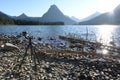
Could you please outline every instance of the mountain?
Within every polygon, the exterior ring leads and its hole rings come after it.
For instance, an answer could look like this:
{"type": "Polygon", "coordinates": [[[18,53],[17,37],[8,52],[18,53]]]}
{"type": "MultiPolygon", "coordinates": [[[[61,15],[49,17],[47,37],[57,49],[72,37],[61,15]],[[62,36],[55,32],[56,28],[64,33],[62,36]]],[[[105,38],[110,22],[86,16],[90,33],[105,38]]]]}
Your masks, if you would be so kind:
{"type": "Polygon", "coordinates": [[[120,5],[118,5],[114,10],[114,12],[116,15],[120,15],[120,5]]]}
{"type": "Polygon", "coordinates": [[[77,22],[79,22],[79,19],[73,16],[72,15],[71,19],[77,22]]]}
{"type": "Polygon", "coordinates": [[[94,18],[90,20],[81,22],[78,24],[87,25],[95,25],[108,24],[114,24],[114,19],[115,21],[114,17],[113,17],[107,12],[108,13],[101,14],[101,15],[94,18]]]}
{"type": "Polygon", "coordinates": [[[10,19],[10,17],[6,14],[0,11],[0,17],[6,18],[10,19]]]}
{"type": "Polygon", "coordinates": [[[30,17],[25,14],[24,13],[19,16],[15,17],[16,16],[11,17],[14,18],[16,20],[25,20],[34,21],[47,22],[64,22],[64,24],[74,24],[77,22],[71,19],[67,16],[62,13],[58,8],[56,5],[51,5],[51,6],[45,14],[41,17],[30,17]]]}
{"type": "Polygon", "coordinates": [[[94,13],[91,15],[90,15],[87,17],[79,20],[79,22],[86,21],[94,18],[100,15],[101,13],[100,12],[96,12],[94,13]]]}
{"type": "Polygon", "coordinates": [[[40,17],[30,17],[28,16],[24,13],[20,14],[22,15],[16,16],[12,16],[10,17],[16,20],[21,20],[34,21],[39,21],[40,19],[40,17]]]}
{"type": "Polygon", "coordinates": [[[13,19],[18,20],[30,20],[30,16],[29,18],[25,13],[20,14],[22,15],[16,16],[11,16],[13,19]]]}
{"type": "Polygon", "coordinates": [[[6,14],[2,12],[0,12],[0,25],[3,25],[14,24],[14,21],[6,14]]]}
{"type": "Polygon", "coordinates": [[[51,6],[47,12],[42,16],[41,21],[44,22],[64,22],[64,24],[72,24],[77,23],[75,21],[71,19],[67,16],[66,16],[60,11],[56,5],[51,5],[51,6]]]}
{"type": "Polygon", "coordinates": [[[118,5],[114,10],[114,17],[117,24],[119,23],[120,25],[120,5],[118,5]]]}
{"type": "Polygon", "coordinates": [[[78,23],[81,25],[97,25],[106,24],[119,25],[120,23],[120,5],[119,5],[114,9],[113,14],[110,12],[104,13],[92,19],[78,23]]]}
{"type": "Polygon", "coordinates": [[[102,13],[98,12],[96,12],[93,14],[88,16],[88,17],[81,19],[75,18],[77,17],[72,16],[71,19],[77,22],[80,22],[89,20],[94,18],[100,15],[102,13]]]}
{"type": "Polygon", "coordinates": [[[22,19],[27,19],[29,17],[25,14],[23,13],[17,17],[16,18],[21,20],[22,19]]]}

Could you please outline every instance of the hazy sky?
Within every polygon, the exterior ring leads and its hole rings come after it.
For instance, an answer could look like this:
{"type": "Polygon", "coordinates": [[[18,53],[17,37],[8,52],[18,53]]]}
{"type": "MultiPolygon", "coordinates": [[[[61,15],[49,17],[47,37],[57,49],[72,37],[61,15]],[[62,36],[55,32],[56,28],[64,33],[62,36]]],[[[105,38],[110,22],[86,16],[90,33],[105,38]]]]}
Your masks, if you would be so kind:
{"type": "Polygon", "coordinates": [[[58,8],[66,15],[71,16],[69,17],[74,16],[78,18],[83,18],[96,12],[97,11],[102,13],[105,12],[112,11],[116,6],[120,4],[120,0],[0,0],[0,11],[1,11],[12,16],[17,16],[23,13],[24,13],[29,16],[33,16],[33,17],[35,16],[40,17],[49,9],[50,5],[54,5],[53,4],[57,5],[58,8]]]}

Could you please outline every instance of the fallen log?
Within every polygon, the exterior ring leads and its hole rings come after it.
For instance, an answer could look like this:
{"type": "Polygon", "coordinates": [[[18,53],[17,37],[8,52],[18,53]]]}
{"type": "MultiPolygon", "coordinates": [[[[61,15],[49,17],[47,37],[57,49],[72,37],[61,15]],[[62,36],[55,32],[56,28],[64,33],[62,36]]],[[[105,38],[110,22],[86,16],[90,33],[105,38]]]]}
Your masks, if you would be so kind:
{"type": "Polygon", "coordinates": [[[20,49],[16,46],[10,43],[6,43],[2,45],[1,44],[0,48],[7,51],[11,51],[16,50],[20,51],[20,49]]]}

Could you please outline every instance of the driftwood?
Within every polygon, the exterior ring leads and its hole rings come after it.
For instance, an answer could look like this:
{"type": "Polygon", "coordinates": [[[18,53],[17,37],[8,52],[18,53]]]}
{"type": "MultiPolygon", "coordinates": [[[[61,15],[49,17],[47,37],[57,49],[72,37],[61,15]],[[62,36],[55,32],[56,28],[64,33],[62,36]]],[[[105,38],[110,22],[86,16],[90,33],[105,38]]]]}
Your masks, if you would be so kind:
{"type": "Polygon", "coordinates": [[[102,49],[100,50],[105,49],[111,52],[115,52],[120,53],[120,48],[115,46],[113,42],[111,42],[109,43],[113,45],[114,46],[105,45],[101,43],[96,41],[96,42],[91,41],[82,39],[78,39],[64,36],[59,36],[60,39],[68,41],[72,43],[74,43],[74,45],[69,46],[72,47],[79,47],[81,46],[75,44],[78,43],[79,43],[83,45],[83,46],[87,44],[87,47],[89,47],[89,49],[95,51],[93,50],[100,49],[102,49]]]}
{"type": "Polygon", "coordinates": [[[11,51],[16,50],[20,51],[20,49],[16,46],[10,43],[6,43],[2,45],[1,44],[0,48],[7,51],[11,51]]]}

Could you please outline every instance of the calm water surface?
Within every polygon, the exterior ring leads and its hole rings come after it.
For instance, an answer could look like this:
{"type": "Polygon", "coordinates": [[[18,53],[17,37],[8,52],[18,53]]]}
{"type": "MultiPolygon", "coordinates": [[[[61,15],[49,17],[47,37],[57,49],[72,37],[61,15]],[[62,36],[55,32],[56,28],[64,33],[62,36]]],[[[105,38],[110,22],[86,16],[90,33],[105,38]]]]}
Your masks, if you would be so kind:
{"type": "Polygon", "coordinates": [[[30,35],[42,37],[58,37],[60,35],[73,35],[73,36],[86,38],[86,33],[90,33],[89,34],[87,38],[91,40],[93,39],[97,39],[95,40],[100,41],[104,43],[105,44],[107,44],[114,39],[115,40],[119,38],[120,36],[119,37],[120,31],[120,26],[118,25],[119,26],[103,25],[88,25],[84,26],[80,25],[66,25],[56,26],[58,25],[53,26],[47,25],[49,26],[44,25],[46,26],[36,25],[38,26],[34,25],[30,26],[28,25],[26,26],[22,25],[20,26],[0,26],[0,33],[11,34],[18,34],[22,32],[22,31],[26,31],[30,33],[30,35]]]}

